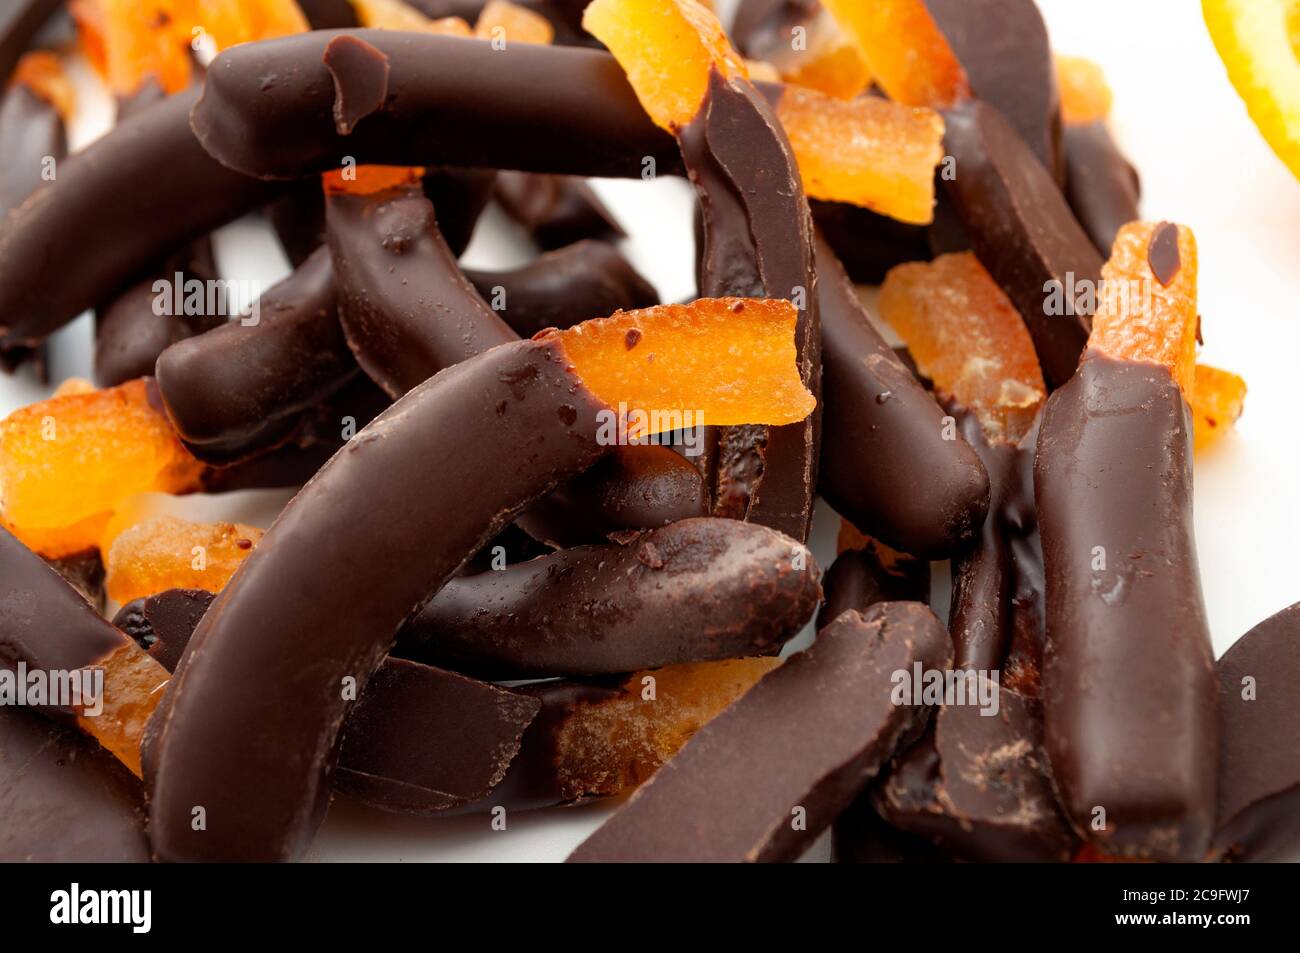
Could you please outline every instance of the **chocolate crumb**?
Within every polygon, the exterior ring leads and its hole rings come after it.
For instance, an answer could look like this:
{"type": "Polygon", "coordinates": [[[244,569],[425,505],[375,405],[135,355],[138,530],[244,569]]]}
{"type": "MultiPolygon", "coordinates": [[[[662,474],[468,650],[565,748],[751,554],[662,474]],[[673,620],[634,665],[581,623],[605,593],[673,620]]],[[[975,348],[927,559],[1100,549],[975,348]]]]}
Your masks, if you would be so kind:
{"type": "Polygon", "coordinates": [[[652,543],[645,542],[638,548],[637,555],[637,560],[649,568],[655,570],[662,569],[665,564],[663,557],[652,543]]]}
{"type": "Polygon", "coordinates": [[[1148,247],[1148,263],[1154,275],[1163,287],[1167,287],[1177,275],[1181,266],[1178,244],[1178,226],[1169,222],[1163,222],[1158,225],[1151,238],[1148,247]]]}
{"type": "Polygon", "coordinates": [[[246,538],[239,538],[234,541],[237,548],[244,550],[252,549],[252,541],[246,538]]]}
{"type": "Polygon", "coordinates": [[[635,348],[642,338],[642,332],[636,328],[631,328],[626,332],[625,339],[625,346],[628,351],[635,348]]]}

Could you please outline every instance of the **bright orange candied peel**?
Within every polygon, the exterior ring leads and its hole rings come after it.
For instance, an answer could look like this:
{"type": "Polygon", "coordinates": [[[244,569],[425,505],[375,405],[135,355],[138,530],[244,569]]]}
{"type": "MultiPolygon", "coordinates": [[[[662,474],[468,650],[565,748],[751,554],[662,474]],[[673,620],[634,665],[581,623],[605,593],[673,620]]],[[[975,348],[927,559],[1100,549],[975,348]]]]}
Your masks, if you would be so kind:
{"type": "Polygon", "coordinates": [[[363,27],[413,32],[424,32],[465,37],[473,37],[473,30],[463,18],[452,16],[434,19],[401,0],[350,0],[363,27]]]}
{"type": "Polygon", "coordinates": [[[1080,57],[1056,55],[1055,65],[1060,93],[1062,121],[1069,125],[1086,124],[1104,120],[1110,112],[1113,96],[1101,67],[1093,61],[1080,57]]]}
{"type": "Polygon", "coordinates": [[[192,74],[192,61],[188,43],[189,37],[180,35],[184,25],[178,15],[182,0],[97,0],[101,6],[106,79],[111,90],[122,97],[134,94],[152,77],[169,95],[188,87],[192,74]]]}
{"type": "Polygon", "coordinates": [[[554,40],[554,28],[546,18],[536,12],[506,0],[489,0],[481,12],[473,33],[477,38],[492,41],[515,42],[548,45],[554,40]]]}
{"type": "Polygon", "coordinates": [[[54,107],[66,123],[75,112],[76,98],[75,88],[58,55],[46,50],[37,50],[24,54],[19,60],[10,79],[11,85],[22,84],[54,107]]]}
{"type": "Polygon", "coordinates": [[[870,75],[892,100],[908,105],[945,109],[971,96],[970,87],[964,70],[943,34],[925,7],[924,0],[823,0],[823,5],[861,53],[870,75]]]}
{"type": "Polygon", "coordinates": [[[1198,363],[1195,368],[1194,385],[1189,401],[1192,413],[1194,430],[1194,446],[1197,451],[1213,445],[1230,430],[1243,411],[1247,386],[1243,378],[1233,372],[1198,363]]]}
{"type": "Polygon", "coordinates": [[[134,494],[151,491],[186,492],[197,489],[202,466],[181,444],[163,413],[150,401],[144,380],[135,380],[114,388],[55,397],[18,410],[0,422],[0,516],[8,529],[34,551],[51,558],[95,547],[117,503],[134,494]]]}
{"type": "Polygon", "coordinates": [[[185,588],[219,592],[262,537],[263,531],[255,527],[226,522],[198,523],[164,515],[133,526],[118,535],[105,557],[106,589],[109,597],[120,604],[172,588],[185,588]]]}
{"type": "Polygon", "coordinates": [[[781,663],[777,658],[748,658],[683,664],[632,674],[623,685],[624,694],[604,700],[578,705],[562,725],[557,738],[555,761],[564,801],[620,795],[644,782],[700,729],[781,663]],[[646,697],[647,678],[654,678],[654,697],[646,697]]]}
{"type": "Polygon", "coordinates": [[[1047,393],[1032,340],[1017,310],[972,252],[941,255],[930,263],[906,263],[890,270],[880,291],[879,304],[881,316],[902,337],[922,374],[934,381],[936,390],[976,414],[989,440],[1016,443],[1026,433],[1047,393]]]}
{"type": "Polygon", "coordinates": [[[871,77],[865,61],[854,42],[844,33],[825,10],[819,9],[816,14],[800,25],[804,31],[802,42],[796,43],[794,35],[777,37],[754,52],[772,63],[779,72],[781,80],[790,84],[813,89],[835,98],[854,99],[870,85],[871,77]]]}
{"type": "Polygon", "coordinates": [[[164,694],[171,674],[134,641],[127,641],[95,665],[85,667],[90,670],[99,669],[103,671],[103,691],[98,697],[100,704],[83,705],[77,719],[79,726],[103,745],[137,776],[142,776],[140,749],[149,720],[164,694]]]}
{"type": "Polygon", "coordinates": [[[425,172],[423,167],[412,167],[369,165],[361,165],[356,167],[331,170],[322,174],[322,184],[326,194],[342,194],[367,195],[393,188],[418,185],[425,172]]]}
{"type": "Polygon", "coordinates": [[[1197,301],[1197,245],[1190,227],[1177,227],[1177,263],[1166,285],[1153,272],[1151,263],[1152,241],[1167,223],[1137,221],[1124,225],[1116,237],[1110,258],[1104,266],[1088,349],[1115,359],[1158,364],[1167,368],[1186,396],[1194,393],[1198,318],[1197,301]]]}
{"type": "Polygon", "coordinates": [[[610,317],[590,320],[563,331],[542,331],[560,338],[567,358],[588,389],[611,408],[630,411],[628,435],[645,436],[681,427],[688,412],[696,424],[717,425],[753,424],[784,425],[805,419],[817,403],[800,378],[795,347],[796,308],[789,300],[775,299],[718,298],[616,313],[610,317]]]}
{"type": "Polygon", "coordinates": [[[170,0],[174,33],[181,42],[192,43],[198,30],[206,34],[219,52],[241,43],[272,39],[309,31],[310,25],[295,0],[170,0]]]}
{"type": "Polygon", "coordinates": [[[68,11],[73,21],[77,36],[77,46],[94,70],[101,78],[106,80],[108,72],[107,60],[105,12],[100,0],[68,0],[68,11]]]}
{"type": "Polygon", "coordinates": [[[583,28],[607,47],[624,70],[644,109],[658,126],[671,132],[689,123],[699,111],[707,92],[710,73],[715,67],[724,77],[748,77],[745,63],[732,47],[716,15],[695,0],[593,0],[583,14],[583,28]]]}
{"type": "Polygon", "coordinates": [[[934,170],[943,158],[944,123],[939,114],[927,108],[904,106],[875,97],[863,97],[850,101],[839,100],[811,90],[787,86],[777,103],[777,114],[785,130],[798,163],[805,191],[809,197],[855,204],[908,223],[927,224],[933,220],[934,196],[934,170]]]}

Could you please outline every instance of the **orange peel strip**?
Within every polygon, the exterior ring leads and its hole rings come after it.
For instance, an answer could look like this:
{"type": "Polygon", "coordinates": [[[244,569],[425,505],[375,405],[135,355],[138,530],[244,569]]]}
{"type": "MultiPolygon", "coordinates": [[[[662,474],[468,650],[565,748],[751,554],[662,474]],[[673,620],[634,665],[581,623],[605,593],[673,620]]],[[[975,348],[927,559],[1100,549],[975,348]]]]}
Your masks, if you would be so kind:
{"type": "Polygon", "coordinates": [[[1104,120],[1109,114],[1112,105],[1113,95],[1100,66],[1093,61],[1080,57],[1056,55],[1055,66],[1060,92],[1062,121],[1069,125],[1087,124],[1104,120]]]}
{"type": "Polygon", "coordinates": [[[536,12],[505,0],[489,0],[481,12],[474,31],[476,37],[483,40],[528,43],[548,46],[554,40],[554,28],[546,18],[536,12]]]}
{"type": "Polygon", "coordinates": [[[1243,412],[1247,386],[1245,380],[1233,372],[1202,364],[1196,364],[1193,389],[1189,402],[1192,411],[1194,431],[1194,446],[1196,450],[1203,450],[1218,442],[1232,427],[1243,412]]]}
{"type": "Polygon", "coordinates": [[[437,34],[459,36],[467,38],[473,36],[473,31],[467,22],[459,17],[432,18],[401,0],[350,0],[359,20],[363,27],[412,32],[428,32],[437,34]]]}
{"type": "Polygon", "coordinates": [[[784,90],[777,104],[777,114],[790,140],[807,197],[855,204],[908,223],[926,224],[932,221],[935,201],[934,171],[943,158],[944,123],[939,114],[927,108],[909,107],[868,96],[845,102],[817,92],[791,86],[784,90]]]}
{"type": "Polygon", "coordinates": [[[322,174],[322,184],[326,194],[342,194],[367,195],[393,188],[417,186],[425,173],[425,169],[421,167],[412,167],[369,165],[361,165],[351,169],[335,169],[322,174]]]}
{"type": "Polygon", "coordinates": [[[964,70],[944,36],[921,0],[823,0],[823,5],[859,50],[872,77],[891,99],[907,105],[946,108],[970,97],[970,87],[964,70]]]}
{"type": "Polygon", "coordinates": [[[75,87],[63,67],[61,59],[51,51],[37,50],[23,55],[18,62],[10,80],[11,85],[22,84],[54,107],[65,122],[71,119],[75,111],[76,103],[75,87]]]}
{"type": "Polygon", "coordinates": [[[672,132],[690,122],[697,113],[707,93],[710,71],[715,68],[726,77],[748,77],[744,60],[734,51],[716,15],[694,0],[593,0],[583,14],[583,28],[607,47],[624,70],[645,111],[659,127],[672,132]]]}
{"type": "Polygon", "coordinates": [[[557,335],[574,370],[592,393],[623,416],[627,410],[627,434],[633,438],[693,425],[788,424],[805,419],[817,403],[799,377],[795,345],[796,307],[782,299],[719,298],[698,300],[688,305],[672,304],[635,311],[620,311],[607,318],[590,320],[564,331],[542,331],[541,335],[557,335]]]}
{"type": "Polygon", "coordinates": [[[116,95],[125,96],[133,95],[152,77],[169,95],[188,87],[193,74],[187,36],[181,36],[183,22],[178,15],[181,0],[99,0],[103,18],[103,39],[107,84],[116,95]]]}
{"type": "Polygon", "coordinates": [[[107,595],[119,604],[173,588],[200,589],[217,593],[261,539],[263,531],[255,527],[226,522],[198,523],[164,515],[136,525],[117,535],[105,558],[107,595]]]}
{"type": "Polygon", "coordinates": [[[76,30],[78,47],[98,76],[106,81],[108,76],[105,12],[100,0],[69,0],[68,9],[76,30]]]}
{"type": "Polygon", "coordinates": [[[112,753],[137,776],[142,776],[140,748],[149,719],[163,696],[171,674],[135,642],[126,642],[97,664],[86,668],[103,670],[102,710],[90,715],[86,709],[95,710],[95,705],[83,706],[77,718],[78,725],[112,753]]]}
{"type": "Polygon", "coordinates": [[[1017,443],[1030,426],[1047,392],[1032,341],[1019,313],[972,252],[942,255],[930,263],[908,263],[889,270],[879,296],[880,313],[906,343],[919,370],[933,381],[937,390],[976,414],[989,440],[1017,443]]]}
{"type": "Polygon", "coordinates": [[[1153,273],[1149,249],[1158,229],[1168,224],[1138,221],[1125,224],[1117,235],[1110,258],[1104,266],[1088,349],[1115,359],[1157,364],[1166,367],[1187,398],[1194,393],[1198,318],[1197,305],[1197,245],[1190,227],[1177,226],[1178,267],[1166,285],[1153,273]]]}
{"type": "Polygon", "coordinates": [[[117,503],[141,491],[184,492],[196,490],[203,467],[178,440],[164,414],[150,402],[144,381],[135,380],[111,389],[55,397],[18,410],[0,422],[0,513],[7,528],[33,550],[49,558],[67,555],[96,546],[117,503]]]}

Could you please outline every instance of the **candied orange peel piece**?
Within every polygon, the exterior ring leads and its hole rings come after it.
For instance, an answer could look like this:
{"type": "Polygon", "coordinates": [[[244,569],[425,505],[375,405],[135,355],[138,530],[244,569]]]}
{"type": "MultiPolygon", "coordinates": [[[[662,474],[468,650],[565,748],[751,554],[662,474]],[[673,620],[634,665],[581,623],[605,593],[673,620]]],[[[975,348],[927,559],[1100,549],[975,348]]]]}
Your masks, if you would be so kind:
{"type": "Polygon", "coordinates": [[[1100,66],[1094,62],[1082,57],[1056,55],[1055,66],[1060,92],[1062,121],[1069,125],[1086,124],[1104,120],[1109,114],[1114,96],[1100,66]]]}
{"type": "Polygon", "coordinates": [[[617,313],[607,318],[590,320],[564,331],[544,330],[539,336],[556,335],[577,375],[597,398],[627,417],[627,434],[635,438],[695,424],[719,425],[752,424],[783,425],[805,419],[817,403],[799,377],[795,344],[796,306],[784,299],[718,298],[617,313]]]}
{"type": "Polygon", "coordinates": [[[192,42],[198,32],[206,34],[219,51],[241,43],[272,39],[304,32],[310,29],[310,25],[295,0],[171,0],[177,9],[174,16],[175,34],[184,42],[192,42]]]}
{"type": "Polygon", "coordinates": [[[1110,258],[1104,266],[1087,350],[1116,359],[1157,364],[1167,368],[1186,396],[1194,394],[1198,318],[1197,303],[1197,245],[1190,227],[1139,221],[1126,224],[1117,235],[1110,258]]]}
{"type": "Polygon", "coordinates": [[[105,76],[110,89],[121,97],[134,94],[152,77],[170,95],[189,86],[192,74],[192,62],[188,45],[188,31],[181,16],[183,0],[99,0],[102,16],[102,39],[105,57],[105,76]]]}
{"type": "Polygon", "coordinates": [[[810,90],[788,87],[781,94],[776,110],[797,160],[807,197],[855,204],[905,222],[922,225],[932,221],[935,201],[934,171],[943,158],[944,123],[939,114],[927,108],[904,106],[875,97],[863,97],[847,102],[810,90]]]}
{"type": "Polygon", "coordinates": [[[532,10],[506,0],[488,0],[480,14],[473,33],[477,38],[492,41],[528,43],[547,46],[554,40],[554,28],[546,18],[532,10]]]}
{"type": "Polygon", "coordinates": [[[335,169],[322,174],[322,184],[326,194],[342,194],[367,195],[393,188],[418,186],[426,170],[421,167],[413,167],[370,165],[361,165],[350,169],[335,169]]]}
{"type": "Polygon", "coordinates": [[[972,252],[939,255],[932,263],[908,263],[889,270],[878,299],[881,316],[905,341],[920,372],[933,381],[937,391],[975,413],[990,441],[1017,442],[1026,433],[1047,393],[1033,343],[1019,313],[972,252]]]}
{"type": "Polygon", "coordinates": [[[0,514],[6,527],[32,550],[49,557],[64,556],[96,546],[117,503],[130,496],[147,491],[184,492],[196,490],[203,467],[178,440],[164,414],[151,403],[144,380],[135,380],[114,388],[55,397],[18,410],[0,422],[0,514]]]}
{"type": "Polygon", "coordinates": [[[77,717],[78,725],[103,745],[137,776],[142,776],[140,748],[149,719],[163,696],[171,674],[135,642],[125,642],[89,670],[100,669],[103,673],[103,690],[98,699],[82,705],[77,717]]]}
{"type": "Polygon", "coordinates": [[[1271,147],[1296,177],[1300,179],[1300,39],[1300,5],[1293,0],[1202,0],[1203,14],[1207,27],[1232,84],[1246,105],[1249,114],[1271,147]]]}
{"type": "Polygon", "coordinates": [[[419,10],[400,0],[350,0],[359,20],[363,27],[412,32],[424,32],[465,37],[473,37],[473,31],[468,23],[460,17],[431,18],[419,10]]]}
{"type": "Polygon", "coordinates": [[[792,25],[789,32],[771,35],[749,52],[774,66],[778,73],[780,81],[815,90],[840,99],[853,99],[869,87],[871,79],[866,63],[854,42],[847,36],[824,9],[818,8],[805,22],[792,25]]]}
{"type": "Polygon", "coordinates": [[[198,523],[164,515],[140,523],[121,532],[114,541],[105,558],[107,595],[119,604],[174,588],[199,589],[218,593],[263,536],[263,531],[255,527],[226,522],[198,523]]]}
{"type": "Polygon", "coordinates": [[[75,28],[77,37],[77,46],[99,77],[107,81],[108,70],[107,61],[105,12],[100,0],[69,0],[67,7],[75,28]]]}
{"type": "Polygon", "coordinates": [[[645,111],[658,126],[671,132],[687,124],[698,112],[706,95],[711,71],[716,68],[724,77],[748,77],[744,60],[735,52],[715,14],[695,0],[593,0],[583,14],[583,28],[607,47],[624,70],[645,111]]]}
{"type": "Polygon", "coordinates": [[[632,674],[622,686],[627,694],[597,702],[578,704],[558,732],[555,763],[564,801],[614,796],[628,791],[644,782],[700,729],[781,663],[777,658],[749,658],[683,664],[632,674]],[[653,698],[649,696],[647,678],[653,678],[653,698]]]}
{"type": "Polygon", "coordinates": [[[10,80],[11,85],[23,85],[54,107],[65,122],[75,113],[76,99],[75,87],[64,69],[60,57],[54,53],[46,50],[36,50],[23,55],[16,65],[10,80]]]}
{"type": "Polygon", "coordinates": [[[1245,380],[1233,372],[1198,363],[1195,368],[1193,389],[1189,401],[1192,413],[1194,432],[1194,448],[1199,451],[1214,445],[1228,432],[1243,413],[1247,386],[1245,380]]]}
{"type": "Polygon", "coordinates": [[[861,53],[870,75],[892,100],[908,105],[945,109],[971,96],[970,87],[964,70],[946,39],[921,0],[823,0],[823,5],[861,53]]]}

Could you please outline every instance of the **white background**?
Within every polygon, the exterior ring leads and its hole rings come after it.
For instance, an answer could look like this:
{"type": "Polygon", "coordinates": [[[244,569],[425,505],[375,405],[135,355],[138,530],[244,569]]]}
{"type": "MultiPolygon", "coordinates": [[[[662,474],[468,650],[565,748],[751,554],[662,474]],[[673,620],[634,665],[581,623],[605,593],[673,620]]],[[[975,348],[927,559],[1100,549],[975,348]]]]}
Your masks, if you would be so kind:
{"type": "MultiPolygon", "coordinates": [[[[1243,374],[1249,386],[1245,415],[1232,436],[1196,460],[1196,521],[1203,585],[1216,652],[1220,654],[1251,625],[1300,598],[1300,575],[1294,550],[1300,537],[1300,508],[1295,504],[1298,433],[1292,407],[1300,374],[1300,321],[1295,296],[1300,287],[1300,185],[1266,146],[1231,87],[1206,32],[1197,0],[1039,0],[1056,50],[1100,61],[1115,92],[1113,131],[1143,175],[1143,217],[1189,224],[1198,236],[1205,361],[1243,374]]],[[[486,816],[430,820],[390,816],[349,804],[335,803],[310,857],[319,860],[559,861],[609,813],[605,805],[511,816],[505,832],[492,831],[486,816]]],[[[632,235],[623,250],[669,302],[694,294],[690,191],[680,179],[651,182],[600,181],[594,184],[632,235]]],[[[224,278],[260,281],[265,287],[287,273],[287,265],[268,229],[252,218],[223,229],[216,244],[224,278]]],[[[523,263],[531,254],[517,229],[493,210],[485,218],[465,259],[475,266],[503,267],[523,263]]],[[[182,513],[198,518],[236,518],[266,526],[288,494],[269,492],[187,501],[182,513]]],[[[87,316],[56,335],[52,379],[89,375],[92,329],[87,316]]],[[[76,148],[106,129],[111,111],[103,94],[82,83],[82,110],[72,131],[76,148]]],[[[49,393],[26,373],[0,379],[0,414],[49,393]]],[[[823,567],[833,558],[836,519],[822,508],[812,544],[823,567]]],[[[941,573],[935,592],[935,608],[945,612],[948,591],[941,573]]],[[[825,838],[806,859],[827,857],[825,838]]]]}

